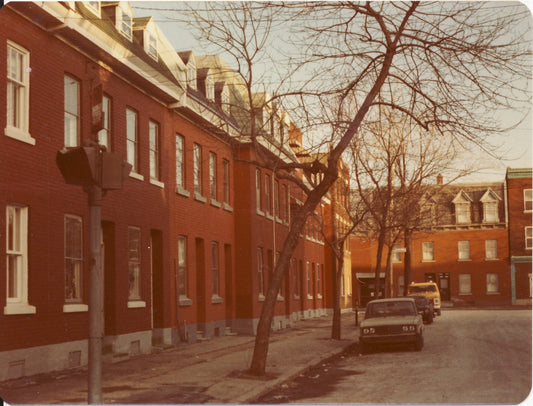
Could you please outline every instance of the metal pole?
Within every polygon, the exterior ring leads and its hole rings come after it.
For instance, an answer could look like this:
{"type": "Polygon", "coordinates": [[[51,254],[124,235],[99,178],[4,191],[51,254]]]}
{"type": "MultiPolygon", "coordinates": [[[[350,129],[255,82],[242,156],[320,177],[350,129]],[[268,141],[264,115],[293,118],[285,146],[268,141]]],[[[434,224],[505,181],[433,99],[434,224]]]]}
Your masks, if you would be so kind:
{"type": "Polygon", "coordinates": [[[103,286],[104,288],[101,255],[101,211],[102,187],[95,185],[88,189],[90,231],[90,259],[89,292],[89,334],[88,357],[88,404],[102,404],[102,346],[104,322],[103,315],[103,286]]]}

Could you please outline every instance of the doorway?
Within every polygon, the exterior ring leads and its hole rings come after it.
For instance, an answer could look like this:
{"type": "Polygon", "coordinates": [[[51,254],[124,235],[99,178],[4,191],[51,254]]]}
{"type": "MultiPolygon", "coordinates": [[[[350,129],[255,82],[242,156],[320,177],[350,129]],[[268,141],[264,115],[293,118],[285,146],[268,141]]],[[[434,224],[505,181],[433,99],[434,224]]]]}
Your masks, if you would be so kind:
{"type": "Polygon", "coordinates": [[[158,230],[151,230],[150,238],[151,256],[152,296],[152,329],[162,328],[164,324],[163,320],[164,310],[164,289],[163,266],[163,242],[162,231],[158,230]]]}

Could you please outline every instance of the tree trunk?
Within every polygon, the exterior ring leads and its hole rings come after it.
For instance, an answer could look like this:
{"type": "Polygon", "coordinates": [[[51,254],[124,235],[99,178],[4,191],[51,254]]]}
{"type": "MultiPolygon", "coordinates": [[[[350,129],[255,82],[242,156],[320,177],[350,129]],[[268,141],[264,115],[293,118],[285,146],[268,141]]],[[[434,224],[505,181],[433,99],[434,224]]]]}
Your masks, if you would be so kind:
{"type": "Polygon", "coordinates": [[[341,241],[338,253],[339,257],[338,262],[334,256],[333,259],[333,268],[334,284],[333,311],[332,332],[331,339],[341,340],[341,311],[340,300],[341,294],[340,290],[341,286],[341,280],[343,272],[342,272],[344,264],[344,243],[341,241]]]}
{"type": "Polygon", "coordinates": [[[384,245],[385,237],[384,231],[380,231],[378,238],[378,244],[376,261],[375,276],[375,280],[374,299],[378,299],[380,290],[380,279],[381,263],[384,245]]]}
{"type": "Polygon", "coordinates": [[[406,230],[404,233],[404,242],[406,250],[404,257],[404,295],[407,295],[407,291],[408,287],[411,282],[411,255],[412,235],[412,231],[406,230]]]}

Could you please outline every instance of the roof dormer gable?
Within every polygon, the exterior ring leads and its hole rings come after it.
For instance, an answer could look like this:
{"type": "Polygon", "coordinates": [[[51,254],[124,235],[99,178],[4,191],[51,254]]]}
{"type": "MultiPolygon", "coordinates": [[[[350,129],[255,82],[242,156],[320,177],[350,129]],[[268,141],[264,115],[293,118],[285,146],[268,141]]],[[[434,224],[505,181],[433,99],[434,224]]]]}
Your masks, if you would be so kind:
{"type": "Polygon", "coordinates": [[[483,195],[480,200],[481,203],[489,203],[498,202],[502,200],[491,188],[488,188],[486,192],[483,195]]]}
{"type": "Polygon", "coordinates": [[[197,68],[196,59],[193,51],[186,51],[184,52],[179,52],[178,54],[182,60],[186,67],[187,73],[187,83],[190,88],[197,90],[197,68]]]}
{"type": "Polygon", "coordinates": [[[197,70],[197,80],[198,88],[206,98],[211,101],[214,101],[215,94],[214,93],[214,84],[210,69],[211,68],[205,67],[206,68],[201,68],[197,70]]]}
{"type": "Polygon", "coordinates": [[[123,1],[119,1],[117,2],[105,2],[101,3],[101,8],[102,12],[110,18],[114,22],[116,30],[126,38],[131,41],[133,37],[133,19],[134,15],[133,10],[129,2],[123,1]]]}
{"type": "Polygon", "coordinates": [[[135,18],[133,22],[133,34],[138,41],[143,47],[145,52],[151,57],[155,60],[158,60],[158,31],[155,23],[153,17],[142,17],[140,18],[135,18]]]}
{"type": "Polygon", "coordinates": [[[470,204],[473,202],[469,195],[463,190],[461,190],[454,198],[452,201],[453,204],[470,204]]]}

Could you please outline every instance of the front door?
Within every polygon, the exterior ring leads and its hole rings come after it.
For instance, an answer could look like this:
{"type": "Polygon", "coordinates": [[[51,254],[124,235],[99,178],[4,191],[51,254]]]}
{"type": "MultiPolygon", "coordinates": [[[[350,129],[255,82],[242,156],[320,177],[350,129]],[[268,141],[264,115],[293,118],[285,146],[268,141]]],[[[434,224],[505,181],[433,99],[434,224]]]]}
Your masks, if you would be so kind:
{"type": "Polygon", "coordinates": [[[151,239],[150,243],[151,249],[151,260],[152,282],[152,328],[163,328],[164,310],[164,294],[163,261],[162,232],[159,230],[151,230],[151,239]]]}
{"type": "Polygon", "coordinates": [[[438,283],[442,302],[443,301],[449,301],[450,299],[450,288],[449,284],[450,280],[449,273],[439,273],[439,283],[438,283]]]}

